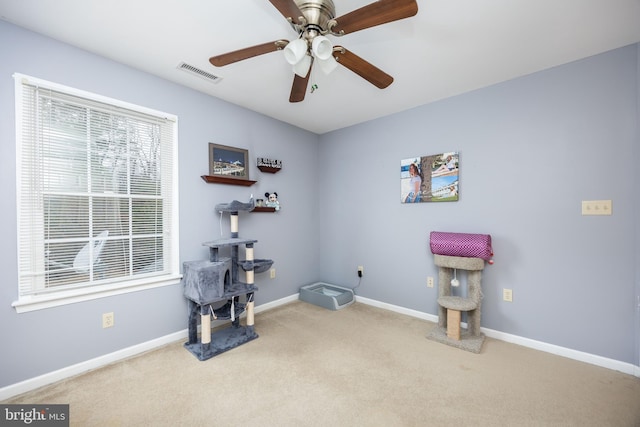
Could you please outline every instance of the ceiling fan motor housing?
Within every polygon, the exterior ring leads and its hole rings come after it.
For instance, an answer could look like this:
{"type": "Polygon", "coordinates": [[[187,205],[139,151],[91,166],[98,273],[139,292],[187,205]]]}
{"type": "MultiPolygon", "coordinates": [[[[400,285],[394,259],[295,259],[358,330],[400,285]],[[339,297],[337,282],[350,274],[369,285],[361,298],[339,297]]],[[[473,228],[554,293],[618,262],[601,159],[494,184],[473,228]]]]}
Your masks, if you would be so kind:
{"type": "Polygon", "coordinates": [[[311,41],[315,36],[327,33],[328,29],[328,22],[335,18],[335,6],[332,0],[295,0],[296,4],[306,20],[306,24],[300,30],[300,34],[304,36],[307,40],[311,41]]]}

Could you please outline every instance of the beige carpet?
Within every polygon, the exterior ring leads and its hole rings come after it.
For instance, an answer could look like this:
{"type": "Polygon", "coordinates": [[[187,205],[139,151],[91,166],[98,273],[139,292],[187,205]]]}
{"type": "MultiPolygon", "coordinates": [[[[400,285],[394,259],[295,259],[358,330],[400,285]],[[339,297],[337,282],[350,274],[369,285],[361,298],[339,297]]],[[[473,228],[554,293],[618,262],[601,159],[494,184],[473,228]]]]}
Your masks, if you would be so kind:
{"type": "Polygon", "coordinates": [[[17,397],[2,403],[70,403],[71,425],[80,426],[336,426],[640,426],[640,378],[488,338],[480,354],[474,354],[426,339],[433,323],[357,303],[340,311],[332,311],[301,302],[295,302],[255,315],[258,339],[201,363],[178,342],[145,354],[17,397]]]}

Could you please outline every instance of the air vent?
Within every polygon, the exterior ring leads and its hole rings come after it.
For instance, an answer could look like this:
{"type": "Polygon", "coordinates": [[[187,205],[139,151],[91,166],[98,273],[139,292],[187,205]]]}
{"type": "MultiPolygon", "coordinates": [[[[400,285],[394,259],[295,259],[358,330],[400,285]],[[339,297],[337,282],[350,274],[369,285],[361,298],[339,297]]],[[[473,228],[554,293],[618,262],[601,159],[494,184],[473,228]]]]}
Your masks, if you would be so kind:
{"type": "Polygon", "coordinates": [[[180,62],[177,67],[179,69],[200,77],[204,79],[214,83],[218,83],[222,78],[193,66],[183,62],[180,62]]]}

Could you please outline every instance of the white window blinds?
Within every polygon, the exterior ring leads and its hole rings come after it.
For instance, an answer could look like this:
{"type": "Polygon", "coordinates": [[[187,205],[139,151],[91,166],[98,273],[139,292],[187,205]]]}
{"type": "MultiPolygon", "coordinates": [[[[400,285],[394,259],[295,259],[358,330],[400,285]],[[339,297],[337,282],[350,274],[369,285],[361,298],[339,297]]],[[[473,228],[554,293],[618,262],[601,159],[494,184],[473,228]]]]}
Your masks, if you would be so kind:
{"type": "Polygon", "coordinates": [[[177,258],[177,190],[176,147],[177,121],[175,117],[29,77],[16,74],[17,165],[18,199],[19,298],[73,290],[91,292],[92,288],[118,287],[156,281],[163,276],[175,276],[179,273],[177,258]]]}

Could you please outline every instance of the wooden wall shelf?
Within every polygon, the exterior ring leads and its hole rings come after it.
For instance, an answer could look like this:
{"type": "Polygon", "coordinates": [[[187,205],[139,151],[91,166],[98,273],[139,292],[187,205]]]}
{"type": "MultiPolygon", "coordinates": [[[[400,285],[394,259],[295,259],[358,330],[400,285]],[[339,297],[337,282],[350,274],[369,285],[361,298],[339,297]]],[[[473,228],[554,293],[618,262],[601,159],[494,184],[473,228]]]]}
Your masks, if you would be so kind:
{"type": "Polygon", "coordinates": [[[210,183],[217,183],[235,185],[246,186],[250,186],[256,183],[258,181],[254,181],[242,179],[238,179],[221,176],[202,175],[201,177],[205,182],[210,183]]]}
{"type": "Polygon", "coordinates": [[[271,173],[276,173],[282,169],[283,168],[264,166],[258,166],[258,169],[262,171],[262,172],[271,173]]]}
{"type": "Polygon", "coordinates": [[[263,206],[261,207],[257,206],[251,211],[254,212],[276,212],[275,207],[267,207],[263,206]]]}

